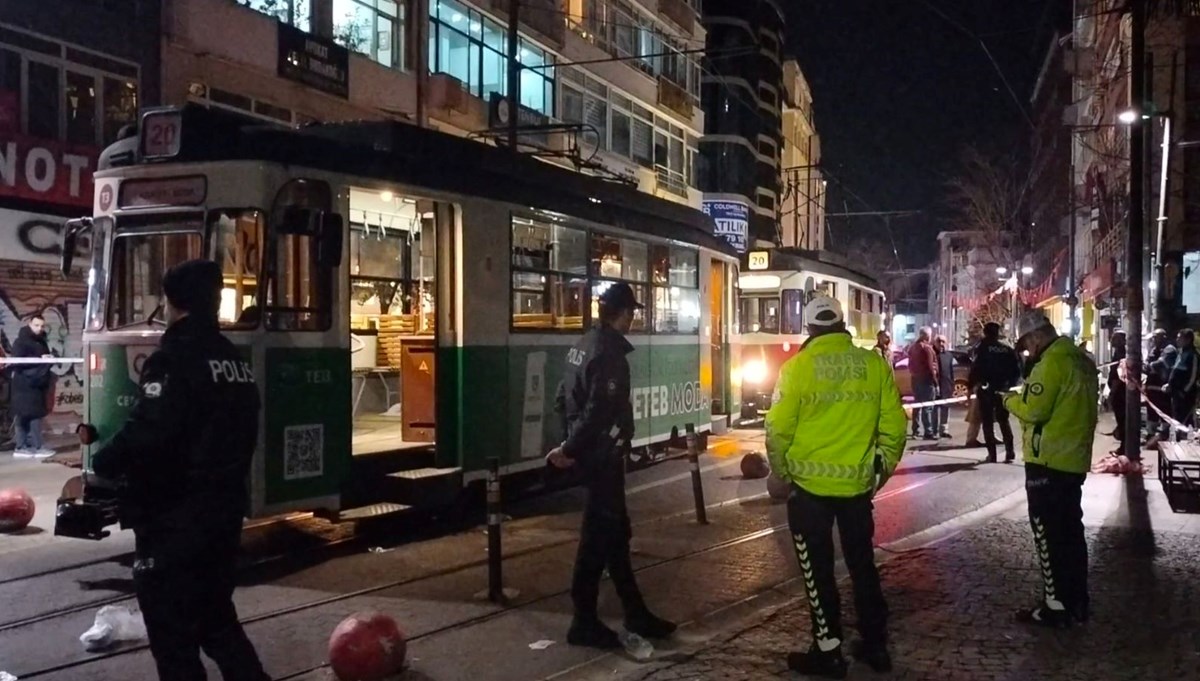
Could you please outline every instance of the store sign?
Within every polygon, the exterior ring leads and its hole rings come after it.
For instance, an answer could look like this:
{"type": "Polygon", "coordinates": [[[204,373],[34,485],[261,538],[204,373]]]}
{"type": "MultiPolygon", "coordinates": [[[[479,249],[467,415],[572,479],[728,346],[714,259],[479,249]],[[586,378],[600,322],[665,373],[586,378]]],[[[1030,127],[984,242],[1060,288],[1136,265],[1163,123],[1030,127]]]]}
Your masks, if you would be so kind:
{"type": "MultiPolygon", "coordinates": [[[[61,257],[61,235],[66,218],[40,214],[0,209],[0,260],[6,260],[53,265],[57,265],[61,257]]],[[[90,252],[90,244],[86,234],[78,240],[76,251],[77,262],[90,252]]]]}
{"type": "MultiPolygon", "coordinates": [[[[129,180],[120,186],[119,208],[142,208],[162,206],[192,206],[202,204],[206,197],[206,180],[204,176],[187,177],[150,180],[129,180]]],[[[103,194],[101,200],[103,204],[103,194]]]]}
{"type": "MultiPolygon", "coordinates": [[[[513,108],[507,98],[497,93],[491,93],[489,101],[489,128],[494,129],[504,128],[510,124],[513,108]]],[[[518,128],[534,128],[550,124],[549,118],[532,108],[521,105],[516,108],[517,124],[518,128]]]]}
{"type": "Polygon", "coordinates": [[[99,150],[89,147],[69,146],[61,143],[19,136],[0,139],[0,196],[77,206],[90,210],[92,199],[92,174],[99,150]]]}
{"type": "Polygon", "coordinates": [[[703,201],[703,211],[712,218],[715,224],[714,235],[724,240],[740,253],[746,252],[748,244],[749,208],[745,203],[729,201],[703,201]]]}
{"type": "Polygon", "coordinates": [[[278,55],[277,68],[279,76],[343,98],[349,98],[349,53],[347,49],[331,41],[311,35],[283,23],[278,23],[278,55]]]}

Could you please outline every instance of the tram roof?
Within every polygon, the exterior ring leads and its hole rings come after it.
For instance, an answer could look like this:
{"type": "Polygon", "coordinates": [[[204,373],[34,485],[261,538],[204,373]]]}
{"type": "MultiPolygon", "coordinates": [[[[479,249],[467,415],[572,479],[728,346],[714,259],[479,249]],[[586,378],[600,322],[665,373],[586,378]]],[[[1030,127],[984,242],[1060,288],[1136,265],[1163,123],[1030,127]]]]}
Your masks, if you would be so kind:
{"type": "Polygon", "coordinates": [[[848,260],[834,253],[791,248],[779,248],[772,251],[771,269],[811,272],[828,276],[838,276],[862,286],[881,291],[881,287],[875,278],[851,267],[848,260]]]}
{"type": "Polygon", "coordinates": [[[495,146],[414,125],[392,121],[360,121],[316,124],[297,129],[268,125],[237,114],[190,104],[182,107],[183,127],[181,152],[170,162],[192,162],[234,160],[258,160],[338,172],[528,206],[631,231],[691,243],[734,257],[738,254],[723,240],[713,236],[713,222],[703,212],[641,192],[633,187],[573,171],[495,146]],[[197,137],[196,129],[206,131],[197,137]]]}

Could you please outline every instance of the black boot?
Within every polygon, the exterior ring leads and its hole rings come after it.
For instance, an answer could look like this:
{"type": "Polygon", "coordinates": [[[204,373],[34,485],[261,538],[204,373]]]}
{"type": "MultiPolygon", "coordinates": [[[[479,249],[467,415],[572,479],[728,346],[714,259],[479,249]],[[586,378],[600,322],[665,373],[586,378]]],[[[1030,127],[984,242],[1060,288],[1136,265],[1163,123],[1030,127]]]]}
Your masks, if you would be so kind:
{"type": "Polygon", "coordinates": [[[840,646],[829,652],[820,651],[814,644],[809,651],[789,653],[787,660],[789,669],[802,675],[813,676],[835,679],[844,679],[847,674],[847,664],[842,654],[840,646]]]}
{"type": "Polygon", "coordinates": [[[567,635],[568,643],[572,645],[602,649],[618,649],[623,647],[618,634],[608,627],[597,618],[586,618],[577,616],[573,620],[567,635]]]}
{"type": "Polygon", "coordinates": [[[885,644],[877,643],[868,644],[864,641],[855,641],[852,645],[851,654],[855,659],[868,665],[874,671],[878,673],[886,673],[892,671],[893,667],[890,655],[885,644]]]}
{"type": "Polygon", "coordinates": [[[671,636],[677,628],[676,624],[656,616],[647,609],[643,608],[627,614],[624,621],[625,629],[644,638],[655,639],[662,639],[671,636]]]}

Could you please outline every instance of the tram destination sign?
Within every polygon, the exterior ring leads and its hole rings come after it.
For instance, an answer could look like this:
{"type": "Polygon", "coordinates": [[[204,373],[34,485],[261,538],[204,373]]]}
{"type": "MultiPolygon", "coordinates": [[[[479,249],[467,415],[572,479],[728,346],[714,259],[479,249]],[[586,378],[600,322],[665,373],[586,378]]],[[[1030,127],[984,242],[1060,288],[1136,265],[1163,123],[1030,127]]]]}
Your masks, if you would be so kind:
{"type": "Polygon", "coordinates": [[[349,98],[349,53],[347,49],[331,41],[308,34],[283,23],[278,23],[278,75],[328,93],[344,98],[349,98]]]}

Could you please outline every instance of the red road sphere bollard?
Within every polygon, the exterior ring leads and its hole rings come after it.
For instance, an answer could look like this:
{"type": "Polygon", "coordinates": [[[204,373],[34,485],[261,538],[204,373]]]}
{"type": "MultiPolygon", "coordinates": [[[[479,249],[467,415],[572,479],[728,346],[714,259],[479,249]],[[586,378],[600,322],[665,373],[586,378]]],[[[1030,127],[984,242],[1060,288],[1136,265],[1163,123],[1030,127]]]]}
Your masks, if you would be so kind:
{"type": "Polygon", "coordinates": [[[740,464],[741,471],[744,478],[749,479],[759,479],[767,477],[770,473],[770,468],[766,457],[762,454],[758,452],[751,452],[743,457],[740,464]]]}
{"type": "Polygon", "coordinates": [[[381,612],[367,611],[353,614],[341,622],[332,633],[329,645],[329,659],[333,672],[339,681],[379,681],[402,671],[406,654],[407,643],[395,620],[381,612]]]}
{"type": "Polygon", "coordinates": [[[12,488],[0,490],[0,532],[15,532],[25,529],[31,521],[35,512],[35,504],[33,500],[23,489],[12,488]]]}

